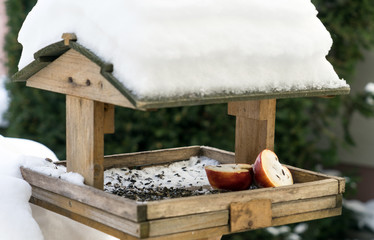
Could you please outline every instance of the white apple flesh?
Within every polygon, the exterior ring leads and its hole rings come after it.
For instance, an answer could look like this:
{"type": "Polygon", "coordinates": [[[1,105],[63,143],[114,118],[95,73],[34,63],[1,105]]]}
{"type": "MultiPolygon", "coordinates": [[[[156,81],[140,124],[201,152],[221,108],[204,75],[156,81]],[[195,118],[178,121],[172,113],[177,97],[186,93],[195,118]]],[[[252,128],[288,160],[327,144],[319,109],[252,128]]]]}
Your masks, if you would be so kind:
{"type": "Polygon", "coordinates": [[[249,189],[252,182],[252,166],[249,164],[222,164],[215,166],[206,166],[205,169],[209,182],[212,187],[216,189],[237,191],[240,190],[244,190],[249,189]]]}
{"type": "Polygon", "coordinates": [[[258,156],[253,166],[254,177],[256,185],[260,187],[273,187],[284,186],[293,184],[293,180],[292,175],[288,168],[284,166],[280,163],[278,158],[274,152],[265,148],[258,156]]]}

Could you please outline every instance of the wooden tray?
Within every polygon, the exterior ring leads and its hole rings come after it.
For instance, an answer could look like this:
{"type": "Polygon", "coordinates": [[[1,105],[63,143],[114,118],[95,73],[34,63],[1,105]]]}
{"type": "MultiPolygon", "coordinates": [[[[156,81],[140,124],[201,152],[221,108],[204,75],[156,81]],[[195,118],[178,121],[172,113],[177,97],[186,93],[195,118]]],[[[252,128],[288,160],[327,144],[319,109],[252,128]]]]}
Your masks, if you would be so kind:
{"type": "MultiPolygon", "coordinates": [[[[32,195],[30,202],[122,239],[199,239],[266,227],[306,221],[333,216],[341,215],[342,200],[345,184],[344,178],[330,176],[289,166],[295,181],[295,185],[273,188],[268,188],[180,198],[140,203],[132,200],[117,196],[89,186],[80,186],[35,172],[21,167],[23,177],[32,187],[32,195]]],[[[193,156],[205,156],[216,160],[222,163],[235,163],[234,153],[203,146],[186,147],[134,153],[106,156],[104,163],[104,168],[119,167],[128,167],[161,164],[188,159],[193,156]]]]}

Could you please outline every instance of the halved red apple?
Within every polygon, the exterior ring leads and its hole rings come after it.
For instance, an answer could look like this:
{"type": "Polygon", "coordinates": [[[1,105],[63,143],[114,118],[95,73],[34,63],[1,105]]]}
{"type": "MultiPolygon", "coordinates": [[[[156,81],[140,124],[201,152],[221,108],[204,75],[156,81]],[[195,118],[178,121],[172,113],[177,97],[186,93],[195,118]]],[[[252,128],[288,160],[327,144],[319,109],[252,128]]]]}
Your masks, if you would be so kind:
{"type": "Polygon", "coordinates": [[[254,177],[256,185],[260,187],[273,187],[284,186],[293,184],[293,180],[292,175],[288,168],[284,166],[280,163],[278,158],[274,152],[265,148],[258,156],[253,166],[254,177]]]}
{"type": "Polygon", "coordinates": [[[252,166],[249,164],[222,164],[215,166],[206,166],[205,169],[209,182],[212,187],[216,189],[229,190],[233,190],[233,191],[249,189],[252,182],[252,166]]]}

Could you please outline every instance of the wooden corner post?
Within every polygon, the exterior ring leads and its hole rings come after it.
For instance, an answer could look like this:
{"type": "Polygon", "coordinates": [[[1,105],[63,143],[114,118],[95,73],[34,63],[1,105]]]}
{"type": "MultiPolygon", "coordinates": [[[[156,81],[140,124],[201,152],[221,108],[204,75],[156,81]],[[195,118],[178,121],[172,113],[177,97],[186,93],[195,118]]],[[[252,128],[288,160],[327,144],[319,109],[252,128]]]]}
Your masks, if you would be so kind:
{"type": "Polygon", "coordinates": [[[78,97],[67,95],[66,98],[66,143],[67,165],[67,171],[76,172],[84,176],[85,184],[101,189],[103,189],[103,172],[104,150],[104,125],[105,119],[104,103],[78,97]]]}
{"type": "Polygon", "coordinates": [[[265,148],[273,150],[274,148],[275,115],[276,111],[276,99],[268,99],[264,100],[242,101],[228,103],[228,114],[236,117],[235,144],[235,159],[236,163],[248,163],[253,164],[255,161],[258,154],[265,148]]]}

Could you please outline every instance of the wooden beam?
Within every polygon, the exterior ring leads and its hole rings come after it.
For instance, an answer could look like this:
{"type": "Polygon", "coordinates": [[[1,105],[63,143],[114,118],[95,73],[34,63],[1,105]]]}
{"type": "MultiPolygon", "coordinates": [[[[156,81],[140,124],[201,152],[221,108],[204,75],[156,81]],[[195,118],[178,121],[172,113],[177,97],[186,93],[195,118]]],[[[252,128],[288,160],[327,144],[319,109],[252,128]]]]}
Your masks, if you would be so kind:
{"type": "Polygon", "coordinates": [[[276,111],[276,99],[267,99],[265,100],[234,102],[229,102],[228,107],[228,114],[236,116],[235,150],[235,161],[238,163],[248,163],[253,164],[258,154],[264,149],[274,150],[275,113],[276,111]]]}
{"type": "Polygon", "coordinates": [[[115,107],[113,104],[109,104],[105,103],[104,106],[104,134],[111,134],[115,132],[115,107]]]}
{"type": "Polygon", "coordinates": [[[103,171],[104,149],[104,103],[77,97],[66,95],[66,140],[67,162],[67,171],[70,171],[80,173],[85,179],[85,184],[92,186],[99,189],[103,189],[103,171]]]}

